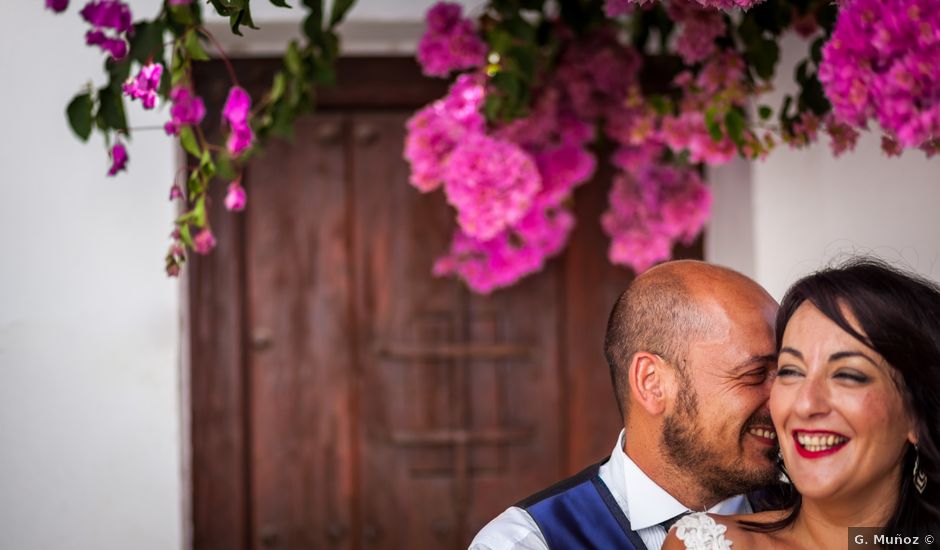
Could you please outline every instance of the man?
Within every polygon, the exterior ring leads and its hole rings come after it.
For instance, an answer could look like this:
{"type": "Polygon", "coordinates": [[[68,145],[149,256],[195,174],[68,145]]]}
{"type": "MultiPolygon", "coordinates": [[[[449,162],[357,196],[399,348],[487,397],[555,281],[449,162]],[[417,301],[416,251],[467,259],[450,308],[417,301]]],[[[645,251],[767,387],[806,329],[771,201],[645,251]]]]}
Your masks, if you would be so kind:
{"type": "Polygon", "coordinates": [[[752,508],[745,494],[775,481],[776,440],[767,405],[775,362],[773,327],[777,304],[759,285],[735,271],[701,262],[679,261],[660,265],[639,276],[621,296],[610,314],[604,347],[624,427],[609,459],[516,504],[488,524],[471,543],[470,550],[561,550],[607,548],[660,550],[671,523],[692,509],[723,514],[749,513],[752,508]]]}

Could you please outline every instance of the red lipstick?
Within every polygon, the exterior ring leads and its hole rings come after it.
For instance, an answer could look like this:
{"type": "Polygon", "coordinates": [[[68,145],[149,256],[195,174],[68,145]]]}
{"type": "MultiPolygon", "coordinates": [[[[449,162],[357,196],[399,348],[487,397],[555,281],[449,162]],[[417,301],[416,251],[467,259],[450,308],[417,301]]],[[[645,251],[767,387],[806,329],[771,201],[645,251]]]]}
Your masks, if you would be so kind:
{"type": "Polygon", "coordinates": [[[844,435],[834,432],[829,431],[807,430],[793,430],[792,437],[796,450],[801,457],[811,459],[816,459],[831,455],[841,450],[850,439],[844,435]],[[811,450],[801,444],[799,440],[799,435],[808,436],[834,436],[840,439],[832,445],[822,450],[811,450]]]}

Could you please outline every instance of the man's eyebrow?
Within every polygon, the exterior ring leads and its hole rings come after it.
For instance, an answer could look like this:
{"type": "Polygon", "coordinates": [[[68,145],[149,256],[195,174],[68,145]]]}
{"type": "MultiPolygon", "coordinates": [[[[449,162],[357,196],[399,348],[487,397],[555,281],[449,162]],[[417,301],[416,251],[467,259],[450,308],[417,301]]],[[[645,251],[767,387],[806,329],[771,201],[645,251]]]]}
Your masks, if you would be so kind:
{"type": "Polygon", "coordinates": [[[782,347],[779,353],[788,353],[797,357],[798,359],[803,360],[804,358],[801,352],[793,348],[789,347],[782,347]]]}
{"type": "Polygon", "coordinates": [[[734,372],[739,372],[747,368],[764,363],[770,363],[776,361],[777,357],[776,354],[766,354],[762,355],[755,355],[748,358],[734,367],[734,372]]]}

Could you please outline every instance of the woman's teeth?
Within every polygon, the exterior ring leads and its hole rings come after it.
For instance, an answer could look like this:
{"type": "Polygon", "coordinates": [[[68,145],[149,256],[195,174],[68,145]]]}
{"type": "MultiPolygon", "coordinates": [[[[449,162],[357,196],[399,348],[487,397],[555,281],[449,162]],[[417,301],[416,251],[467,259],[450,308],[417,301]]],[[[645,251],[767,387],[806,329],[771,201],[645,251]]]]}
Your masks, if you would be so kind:
{"type": "Polygon", "coordinates": [[[848,438],[835,435],[814,435],[798,433],[797,438],[800,445],[811,452],[818,452],[830,449],[830,448],[841,445],[847,442],[848,438]]]}
{"type": "Polygon", "coordinates": [[[756,436],[768,439],[776,439],[776,435],[775,431],[761,428],[749,428],[749,433],[756,436]]]}

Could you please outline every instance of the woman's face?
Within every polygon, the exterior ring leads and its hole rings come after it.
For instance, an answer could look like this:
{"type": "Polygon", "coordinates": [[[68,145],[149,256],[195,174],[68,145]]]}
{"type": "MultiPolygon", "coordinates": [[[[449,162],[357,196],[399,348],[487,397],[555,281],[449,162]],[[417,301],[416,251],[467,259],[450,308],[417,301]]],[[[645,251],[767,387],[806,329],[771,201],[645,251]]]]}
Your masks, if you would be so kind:
{"type": "MultiPolygon", "coordinates": [[[[769,405],[788,474],[805,498],[822,499],[871,495],[871,491],[895,491],[906,443],[915,441],[910,418],[905,409],[901,395],[892,378],[893,368],[877,353],[844,331],[809,302],[804,302],[789,320],[782,339],[777,375],[772,387],[769,405]]],[[[854,328],[858,326],[852,315],[846,316],[854,328]]]]}

